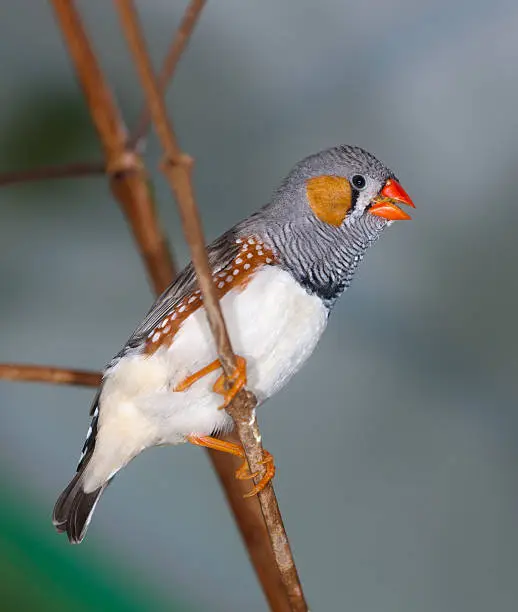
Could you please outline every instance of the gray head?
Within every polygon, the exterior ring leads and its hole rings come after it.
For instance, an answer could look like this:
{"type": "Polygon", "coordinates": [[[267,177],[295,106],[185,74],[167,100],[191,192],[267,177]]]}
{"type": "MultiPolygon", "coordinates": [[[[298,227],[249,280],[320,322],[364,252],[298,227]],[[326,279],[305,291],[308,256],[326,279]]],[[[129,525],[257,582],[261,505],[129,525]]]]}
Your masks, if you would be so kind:
{"type": "Polygon", "coordinates": [[[356,268],[366,250],[392,221],[411,218],[395,204],[402,203],[413,206],[409,197],[398,182],[393,172],[371,154],[361,148],[345,145],[332,148],[308,157],[297,164],[275,192],[270,203],[248,221],[274,249],[282,266],[289,270],[310,292],[319,294],[330,307],[349,284],[356,268]]]}

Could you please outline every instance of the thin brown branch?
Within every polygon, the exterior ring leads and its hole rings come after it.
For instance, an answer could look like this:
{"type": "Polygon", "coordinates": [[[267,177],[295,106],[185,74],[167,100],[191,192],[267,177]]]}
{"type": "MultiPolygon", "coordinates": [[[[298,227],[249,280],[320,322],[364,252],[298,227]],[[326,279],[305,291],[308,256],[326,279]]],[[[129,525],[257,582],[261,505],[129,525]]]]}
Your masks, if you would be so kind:
{"type": "MultiPolygon", "coordinates": [[[[163,94],[172,77],[177,67],[179,61],[189,42],[207,0],[191,0],[186,9],[180,24],[174,36],[163,64],[158,80],[160,89],[163,94]]],[[[137,148],[139,144],[148,132],[150,124],[150,116],[148,107],[145,105],[141,112],[135,129],[129,140],[129,144],[130,148],[137,148]]]]}
{"type": "Polygon", "coordinates": [[[65,164],[54,166],[47,166],[26,170],[13,171],[0,173],[0,187],[16,184],[44,180],[71,178],[86,176],[102,176],[105,172],[105,164],[102,162],[80,162],[76,163],[65,164]]]}
{"type": "Polygon", "coordinates": [[[126,147],[127,131],[101,70],[84,29],[79,15],[72,0],[51,0],[79,80],[81,85],[103,148],[112,191],[127,217],[156,292],[159,293],[167,287],[175,273],[174,267],[163,231],[159,226],[143,163],[137,154],[126,147]]]}
{"type": "MultiPolygon", "coordinates": [[[[135,62],[148,104],[153,123],[165,154],[162,169],[178,202],[184,232],[190,248],[199,286],[203,295],[206,312],[216,344],[221,365],[227,377],[233,373],[236,362],[213,282],[191,179],[193,159],[180,150],[171,122],[168,118],[164,100],[154,74],[134,5],[133,0],[115,0],[124,32],[135,62]]],[[[307,611],[307,606],[271,482],[259,495],[259,499],[267,527],[275,559],[292,611],[307,611]]],[[[263,451],[255,418],[256,398],[248,391],[243,390],[237,396],[228,410],[234,421],[238,435],[244,448],[251,471],[262,472],[263,451]]]]}
{"type": "MultiPolygon", "coordinates": [[[[241,461],[231,455],[217,451],[209,450],[210,457],[226,494],[227,501],[232,510],[250,558],[270,608],[274,612],[290,612],[291,608],[287,596],[271,545],[268,531],[259,501],[257,497],[245,499],[244,495],[248,492],[250,485],[246,482],[235,478],[236,469],[241,466],[241,461]]],[[[233,432],[225,437],[229,442],[240,443],[238,436],[233,432]]]]}
{"type": "Polygon", "coordinates": [[[102,375],[98,372],[46,366],[14,364],[0,364],[0,379],[13,381],[36,382],[42,382],[56,384],[96,387],[100,385],[102,375]]]}

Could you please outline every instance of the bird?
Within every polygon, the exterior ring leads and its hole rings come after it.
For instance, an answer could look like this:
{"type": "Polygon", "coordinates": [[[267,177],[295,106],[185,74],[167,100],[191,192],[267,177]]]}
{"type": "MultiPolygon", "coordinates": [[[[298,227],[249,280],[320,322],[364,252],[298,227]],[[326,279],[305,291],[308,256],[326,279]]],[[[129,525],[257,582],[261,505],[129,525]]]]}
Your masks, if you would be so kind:
{"type": "MultiPolygon", "coordinates": [[[[146,448],[161,445],[175,445],[187,442],[244,457],[243,447],[218,438],[233,428],[233,421],[224,409],[244,384],[256,395],[259,406],[281,389],[303,365],[314,350],[325,329],[333,307],[349,285],[367,250],[393,222],[412,218],[400,205],[415,206],[393,172],[373,155],[358,146],[339,145],[314,154],[298,162],[274,192],[269,203],[229,229],[207,247],[213,280],[237,359],[235,371],[228,382],[222,372],[192,263],[187,266],[158,298],[118,354],[106,365],[91,411],[92,418],[75,476],[54,504],[53,523],[58,532],[66,532],[70,543],[82,542],[97,503],[115,474],[146,448]]],[[[263,476],[248,495],[258,494],[274,476],[275,466],[272,456],[265,451],[263,476]]],[[[237,478],[252,478],[245,460],[236,473],[237,478]]]]}

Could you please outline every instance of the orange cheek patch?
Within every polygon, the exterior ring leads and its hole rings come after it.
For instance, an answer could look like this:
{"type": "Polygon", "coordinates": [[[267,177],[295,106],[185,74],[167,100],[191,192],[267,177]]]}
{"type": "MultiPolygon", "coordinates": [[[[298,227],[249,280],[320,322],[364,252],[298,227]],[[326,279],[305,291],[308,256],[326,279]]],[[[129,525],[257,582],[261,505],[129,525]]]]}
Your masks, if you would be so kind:
{"type": "Polygon", "coordinates": [[[339,226],[344,220],[348,211],[351,207],[352,198],[351,193],[351,186],[346,178],[335,176],[328,176],[324,175],[308,179],[306,186],[307,195],[311,209],[320,220],[328,224],[335,226],[339,226]]]}
{"type": "MultiPolygon", "coordinates": [[[[276,263],[274,253],[257,237],[252,236],[248,238],[240,238],[235,241],[240,247],[238,254],[229,265],[213,276],[218,298],[219,300],[232,289],[243,290],[256,272],[263,266],[276,263]]],[[[200,290],[197,290],[186,296],[175,306],[174,310],[167,314],[148,335],[145,350],[146,354],[152,354],[162,345],[170,346],[181,325],[191,314],[204,305],[200,290]]]]}

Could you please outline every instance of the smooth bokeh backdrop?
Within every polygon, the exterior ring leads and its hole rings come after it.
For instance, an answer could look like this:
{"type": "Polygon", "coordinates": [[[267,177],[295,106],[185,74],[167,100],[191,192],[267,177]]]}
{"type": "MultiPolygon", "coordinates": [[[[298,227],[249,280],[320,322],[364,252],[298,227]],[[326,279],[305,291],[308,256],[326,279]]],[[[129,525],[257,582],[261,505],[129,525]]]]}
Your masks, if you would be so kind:
{"type": "MultiPolygon", "coordinates": [[[[302,373],[259,412],[263,441],[277,461],[276,489],[312,611],[479,612],[516,609],[518,602],[518,559],[517,260],[518,4],[510,0],[369,0],[362,2],[291,0],[210,0],[168,98],[183,146],[196,157],[195,188],[209,240],[266,202],[275,186],[299,158],[340,142],[365,146],[394,170],[417,205],[413,221],[395,224],[368,254],[352,286],[333,312],[327,333],[302,373]]],[[[92,390],[0,382],[0,595],[3,609],[262,611],[266,606],[204,451],[189,446],[148,450],[119,475],[99,505],[85,543],[76,548],[54,533],[49,517],[56,497],[73,473],[88,425],[92,390]]],[[[97,369],[118,351],[153,300],[134,243],[103,177],[9,187],[0,190],[0,359],[97,369]]],[[[0,171],[99,157],[99,145],[48,3],[42,0],[0,1],[0,171]]],[[[133,124],[142,99],[111,2],[80,0],[79,5],[125,116],[133,124]]],[[[158,0],[138,2],[155,62],[162,58],[186,2],[158,0]]],[[[188,259],[174,204],[163,178],[155,171],[155,192],[163,223],[180,263],[188,259]]],[[[145,156],[154,170],[158,165],[159,148],[151,137],[145,156]]]]}

